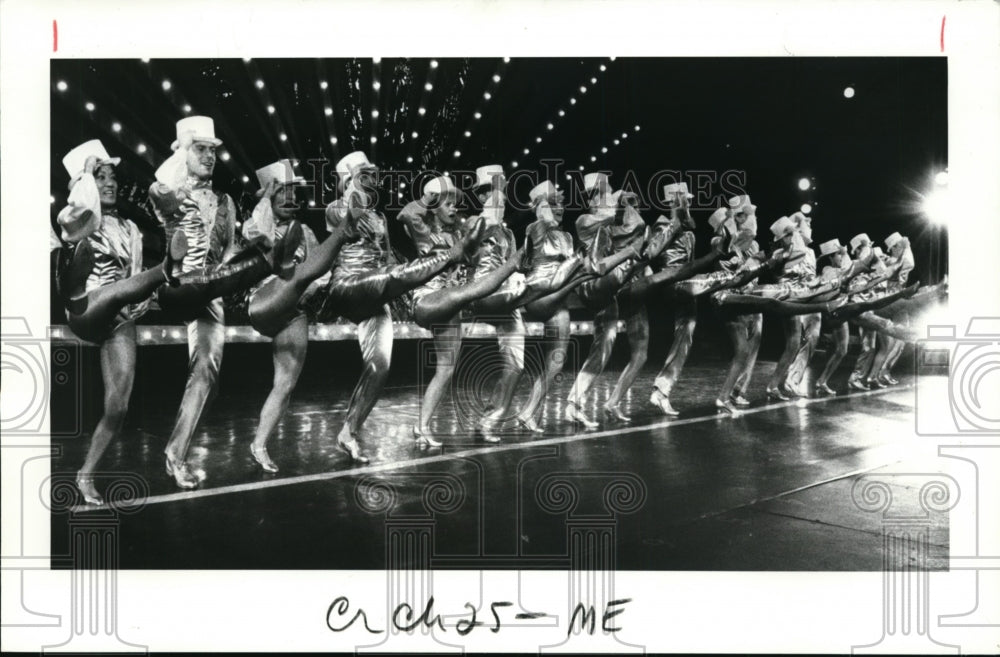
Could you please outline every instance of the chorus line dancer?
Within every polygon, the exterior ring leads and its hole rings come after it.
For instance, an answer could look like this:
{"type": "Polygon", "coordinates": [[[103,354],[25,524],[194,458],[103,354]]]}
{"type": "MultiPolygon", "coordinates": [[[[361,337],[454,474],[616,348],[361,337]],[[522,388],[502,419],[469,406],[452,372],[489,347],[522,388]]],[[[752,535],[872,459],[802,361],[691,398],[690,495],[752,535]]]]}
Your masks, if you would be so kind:
{"type": "Polygon", "coordinates": [[[342,158],[336,166],[343,197],[326,208],[327,223],[331,231],[342,230],[345,224],[356,224],[361,239],[341,247],[328,284],[322,293],[324,300],[319,312],[321,317],[342,316],[356,324],[364,367],[349,403],[345,424],[337,436],[337,446],[359,464],[370,460],[362,451],[358,441],[363,424],[381,394],[389,371],[393,341],[393,324],[388,303],[423,285],[465,257],[465,249],[461,245],[404,263],[397,263],[391,251],[386,221],[376,207],[377,169],[363,152],[356,151],[342,158]]]}
{"type": "MultiPolygon", "coordinates": [[[[542,371],[534,375],[529,398],[518,414],[519,422],[531,432],[540,434],[543,430],[538,421],[543,409],[543,403],[550,385],[563,369],[570,337],[570,316],[568,308],[568,296],[579,284],[598,277],[608,267],[589,259],[587,265],[557,292],[528,303],[524,307],[525,316],[530,320],[543,322],[545,339],[543,343],[544,363],[542,371]]],[[[526,232],[533,245],[531,268],[526,278],[529,285],[555,278],[562,278],[566,271],[575,269],[583,256],[575,255],[572,235],[560,228],[564,212],[564,196],[551,181],[543,181],[528,193],[537,219],[528,226],[526,232]]]]}
{"type": "MultiPolygon", "coordinates": [[[[500,423],[512,417],[510,410],[513,395],[524,368],[524,351],[525,331],[522,306],[576,286],[580,281],[579,273],[586,279],[593,267],[599,266],[580,258],[568,260],[565,267],[557,268],[554,276],[526,278],[522,275],[508,278],[498,291],[472,303],[470,310],[476,320],[492,324],[496,327],[504,367],[479,428],[485,440],[495,442],[499,439],[494,430],[500,423]]],[[[483,214],[487,226],[474,267],[475,277],[483,276],[499,266],[516,248],[513,234],[502,221],[506,206],[506,181],[500,164],[477,168],[477,181],[473,188],[473,192],[484,209],[483,214]]],[[[535,246],[530,232],[524,245],[525,267],[521,274],[528,273],[534,256],[535,246]]]]}
{"type": "MultiPolygon", "coordinates": [[[[617,335],[617,325],[619,312],[617,294],[646,263],[641,259],[646,227],[637,213],[626,213],[619,194],[612,194],[606,173],[591,173],[584,176],[584,189],[588,196],[588,212],[576,220],[577,236],[587,251],[604,258],[614,255],[620,262],[598,279],[583,283],[578,289],[578,297],[585,307],[593,313],[594,336],[590,351],[580,370],[568,395],[566,410],[567,419],[581,424],[589,430],[599,425],[588,417],[583,410],[583,400],[596,379],[605,368],[617,335]]],[[[641,342],[637,346],[641,349],[644,336],[638,330],[635,337],[641,342]]],[[[605,412],[611,414],[621,410],[604,405],[605,412]]]]}
{"type": "MultiPolygon", "coordinates": [[[[891,377],[891,370],[900,356],[905,345],[905,341],[897,339],[883,333],[878,338],[878,346],[869,377],[869,381],[881,387],[895,384],[899,381],[891,377]]],[[[887,237],[884,242],[889,258],[900,264],[898,271],[894,277],[890,279],[888,287],[890,291],[897,291],[905,287],[915,264],[909,241],[898,232],[894,232],[887,237]]],[[[908,318],[901,313],[893,320],[900,320],[903,325],[908,324],[908,318]]]]}
{"type": "Polygon", "coordinates": [[[165,450],[166,471],[180,488],[194,488],[203,480],[203,473],[191,471],[187,461],[190,442],[206,407],[216,393],[225,340],[222,295],[249,288],[273,271],[286,276],[292,267],[289,258],[297,246],[293,238],[278,243],[270,256],[257,246],[237,253],[235,241],[236,207],[228,194],[212,189],[212,177],[216,162],[216,149],[223,142],[215,136],[214,123],[210,117],[193,116],[177,121],[177,140],[172,145],[174,152],[158,169],[148,193],[157,218],[164,225],[168,241],[178,232],[184,234],[188,247],[186,254],[175,268],[181,285],[161,287],[157,296],[161,308],[185,321],[188,330],[189,374],[174,427],[165,450]]]}
{"type": "MultiPolygon", "coordinates": [[[[668,416],[680,415],[670,402],[670,396],[685,364],[692,344],[697,321],[697,296],[679,293],[675,284],[665,288],[667,301],[674,313],[673,335],[671,345],[663,366],[654,381],[650,402],[668,416]]],[[[696,240],[693,231],[695,225],[689,210],[689,203],[693,195],[689,193],[686,183],[676,183],[665,186],[664,192],[671,214],[669,221],[661,217],[656,224],[666,238],[667,243],[661,254],[654,262],[660,266],[661,271],[675,271],[679,268],[695,261],[695,250],[696,240]]],[[[752,213],[755,208],[750,202],[749,196],[743,195],[730,198],[729,205],[742,218],[746,212],[752,213]]],[[[718,258],[712,256],[705,264],[710,268],[718,258]]]]}
{"type": "MultiPolygon", "coordinates": [[[[99,344],[101,370],[104,387],[103,414],[90,438],[86,457],[76,477],[76,484],[86,504],[103,505],[105,500],[94,484],[94,472],[108,446],[121,432],[133,386],[136,360],[136,320],[147,311],[149,296],[170,277],[172,261],[183,257],[186,247],[183,235],[174,236],[163,265],[142,271],[142,235],[135,223],[121,215],[117,207],[118,187],[115,169],[121,159],[110,157],[100,140],[91,140],[74,148],[62,160],[71,180],[68,204],[58,215],[62,241],[75,246],[72,263],[59,284],[70,328],[80,337],[99,344]]],[[[62,242],[54,237],[52,247],[62,249],[62,242]]]]}
{"type": "Polygon", "coordinates": [[[251,456],[266,472],[275,473],[279,469],[268,453],[267,444],[285,413],[305,361],[308,344],[308,321],[303,306],[306,300],[320,289],[343,245],[361,236],[350,221],[335,229],[321,245],[311,229],[296,220],[298,205],[295,192],[306,181],[295,173],[293,163],[285,158],[255,171],[261,189],[257,193],[260,200],[242,229],[243,237],[250,243],[261,243],[270,246],[282,239],[289,231],[301,230],[303,238],[293,257],[296,267],[292,276],[285,278],[272,275],[250,291],[248,309],[251,325],[261,334],[272,338],[273,382],[271,390],[262,408],[255,436],[250,448],[251,456]]]}
{"type": "Polygon", "coordinates": [[[431,331],[436,359],[435,372],[422,397],[418,422],[413,431],[417,445],[424,447],[438,447],[443,444],[432,436],[431,421],[452,379],[457,363],[461,346],[461,325],[459,313],[478,300],[496,292],[513,275],[525,266],[525,253],[523,249],[514,252],[498,267],[477,277],[469,277],[466,270],[473,262],[486,229],[484,217],[475,217],[468,222],[468,229],[464,231],[457,210],[460,193],[450,178],[439,176],[424,184],[422,199],[408,203],[398,215],[419,256],[427,257],[437,253],[456,253],[462,255],[452,265],[413,291],[411,302],[414,321],[420,326],[431,331]]]}

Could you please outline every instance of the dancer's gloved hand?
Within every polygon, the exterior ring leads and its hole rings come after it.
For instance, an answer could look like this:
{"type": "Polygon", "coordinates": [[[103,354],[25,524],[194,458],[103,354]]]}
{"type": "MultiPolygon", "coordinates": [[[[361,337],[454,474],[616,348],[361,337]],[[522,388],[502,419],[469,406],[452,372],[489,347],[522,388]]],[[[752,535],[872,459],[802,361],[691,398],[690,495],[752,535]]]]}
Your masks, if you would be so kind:
{"type": "Polygon", "coordinates": [[[92,174],[96,167],[100,159],[96,156],[92,155],[87,157],[84,166],[84,173],[88,174],[92,174]]]}

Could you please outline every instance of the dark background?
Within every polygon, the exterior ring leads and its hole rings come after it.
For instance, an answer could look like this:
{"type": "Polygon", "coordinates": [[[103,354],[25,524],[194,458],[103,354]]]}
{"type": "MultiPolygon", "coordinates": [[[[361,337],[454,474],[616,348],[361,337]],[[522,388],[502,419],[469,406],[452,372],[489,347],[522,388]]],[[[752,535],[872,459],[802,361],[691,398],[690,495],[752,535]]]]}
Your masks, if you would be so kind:
{"type": "MultiPolygon", "coordinates": [[[[647,221],[655,220],[658,187],[649,192],[648,183],[659,171],[673,170],[694,189],[699,171],[717,178],[694,200],[700,253],[707,250],[706,218],[722,199],[737,191],[731,181],[742,181],[758,207],[759,241],[769,243],[769,223],[810,202],[816,243],[836,237],[843,243],[864,230],[878,243],[896,229],[911,238],[917,265],[912,278],[934,283],[947,271],[946,235],[919,215],[919,192],[929,191],[933,174],[947,167],[947,67],[945,58],[656,58],[440,59],[434,69],[429,59],[372,59],[52,60],[51,221],[66,199],[68,177],[60,162],[64,154],[83,141],[100,137],[112,156],[124,158],[118,173],[127,215],[143,227],[149,264],[159,260],[163,234],[147,210],[145,193],[156,167],[169,155],[177,120],[191,113],[211,116],[230,160],[217,162],[215,183],[232,195],[245,214],[256,203],[254,170],[282,157],[327,161],[304,218],[321,239],[326,235],[322,207],[335,198],[334,163],[346,153],[361,148],[384,170],[463,172],[493,162],[537,173],[546,172],[541,159],[560,159],[552,176],[574,200],[581,171],[606,170],[615,187],[638,181],[647,221]],[[812,178],[814,188],[803,193],[796,184],[800,177],[812,178]],[[843,97],[847,85],[856,89],[853,99],[843,97]]],[[[141,413],[143,390],[166,388],[180,392],[184,375],[184,346],[141,349],[133,413],[141,413]]],[[[222,386],[262,388],[270,379],[270,345],[228,345],[222,386]]],[[[329,378],[331,363],[358,364],[356,344],[317,344],[303,374],[303,383],[329,378]]],[[[661,361],[669,345],[671,318],[668,305],[652,303],[650,363],[661,361]]],[[[703,310],[693,355],[730,349],[710,313],[703,310]]],[[[84,349],[82,377],[99,408],[97,350],[84,349]]],[[[782,330],[768,318],[761,358],[776,358],[782,330]]],[[[506,219],[520,238],[530,214],[509,209],[506,219]]],[[[408,373],[414,351],[400,342],[393,359],[408,373]]],[[[390,206],[387,212],[396,243],[406,255],[405,241],[390,206]]],[[[532,183],[523,179],[510,191],[514,201],[521,200],[532,183]]],[[[570,206],[564,220],[569,229],[581,211],[570,206]]],[[[386,185],[384,205],[400,202],[386,185]]],[[[143,322],[169,321],[154,311],[143,322]]],[[[301,173],[315,182],[314,169],[306,164],[301,173]]],[[[53,321],[62,321],[61,308],[53,304],[53,321]]],[[[413,198],[409,184],[403,202],[413,198]]]]}

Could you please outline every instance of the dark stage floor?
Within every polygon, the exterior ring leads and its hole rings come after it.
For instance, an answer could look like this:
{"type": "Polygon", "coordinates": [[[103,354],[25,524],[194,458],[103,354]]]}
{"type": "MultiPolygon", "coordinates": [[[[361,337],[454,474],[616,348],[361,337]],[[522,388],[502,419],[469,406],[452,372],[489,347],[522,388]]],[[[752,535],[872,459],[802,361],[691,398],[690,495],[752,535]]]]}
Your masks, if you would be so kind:
{"type": "MultiPolygon", "coordinates": [[[[201,490],[180,492],[164,472],[162,453],[176,410],[176,402],[153,409],[146,402],[141,422],[130,421],[123,439],[111,446],[101,467],[106,473],[137,472],[149,487],[140,509],[119,516],[120,567],[128,569],[380,569],[398,562],[386,537],[407,528],[428,535],[431,568],[569,568],[568,536],[589,526],[613,533],[618,570],[881,570],[882,533],[878,515],[861,511],[852,501],[852,486],[861,474],[902,467],[918,458],[913,432],[914,378],[908,377],[896,388],[827,399],[763,405],[763,386],[774,362],[760,362],[750,395],[754,407],[738,417],[718,416],[710,404],[725,372],[723,361],[690,362],[672,398],[681,418],[668,420],[647,402],[655,369],[647,367],[625,404],[630,424],[605,422],[598,431],[585,432],[560,419],[571,376],[558,383],[546,408],[547,433],[540,437],[511,430],[497,446],[457,427],[476,410],[474,400],[449,401],[439,412],[438,428],[446,447],[420,451],[409,436],[418,411],[419,389],[415,384],[390,387],[370,417],[363,440],[373,463],[355,468],[333,446],[353,381],[301,386],[269,451],[282,472],[266,476],[252,462],[248,448],[266,390],[231,393],[224,388],[194,440],[191,461],[208,476],[201,490]]],[[[77,510],[52,516],[52,554],[66,555],[71,527],[101,512],[77,510]]],[[[84,439],[60,440],[52,471],[72,473],[84,459],[84,439]]],[[[947,514],[930,531],[930,567],[946,569],[949,544],[947,514]]],[[[606,398],[618,370],[600,378],[590,411],[606,398]]],[[[97,482],[103,488],[122,475],[111,474],[97,482]]],[[[522,402],[528,387],[522,384],[516,402],[522,402]]],[[[53,568],[69,565],[56,555],[53,568]]],[[[844,371],[833,382],[843,388],[844,371]]]]}

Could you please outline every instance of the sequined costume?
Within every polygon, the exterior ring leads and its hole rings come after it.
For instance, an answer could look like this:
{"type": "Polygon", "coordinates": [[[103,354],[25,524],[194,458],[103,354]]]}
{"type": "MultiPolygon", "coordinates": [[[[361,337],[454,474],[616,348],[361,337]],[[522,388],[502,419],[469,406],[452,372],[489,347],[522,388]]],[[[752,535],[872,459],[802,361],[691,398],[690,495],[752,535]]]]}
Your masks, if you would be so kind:
{"type": "MultiPolygon", "coordinates": [[[[148,192],[157,218],[164,225],[168,241],[176,231],[183,231],[188,241],[188,252],[179,264],[178,272],[187,284],[177,288],[162,287],[158,296],[161,306],[169,312],[173,310],[184,319],[187,325],[189,352],[189,374],[173,430],[166,449],[169,461],[185,462],[190,442],[204,410],[216,393],[225,342],[224,311],[221,299],[217,295],[205,302],[203,289],[212,287],[205,277],[218,267],[233,249],[237,217],[235,205],[227,194],[213,190],[210,182],[188,178],[186,185],[189,191],[180,194],[162,182],[154,182],[148,192]],[[190,299],[201,299],[200,304],[190,299]]],[[[262,259],[251,277],[251,283],[264,277],[267,273],[266,260],[262,259]]]]}
{"type": "MultiPolygon", "coordinates": [[[[139,273],[142,269],[142,234],[138,227],[131,221],[120,216],[115,208],[102,208],[102,215],[95,231],[77,241],[77,249],[86,249],[92,262],[89,272],[86,276],[83,291],[88,293],[139,273]]],[[[97,197],[96,183],[92,174],[86,173],[78,180],[70,192],[67,205],[60,213],[61,221],[90,211],[91,203],[89,197],[97,197]]],[[[120,324],[137,319],[149,309],[149,299],[127,305],[120,309],[112,322],[106,329],[111,332],[120,324]]],[[[67,311],[67,318],[73,323],[73,313],[67,311]]],[[[64,235],[70,243],[69,235],[64,235]]]]}
{"type": "Polygon", "coordinates": [[[343,198],[327,207],[327,224],[333,231],[348,220],[348,211],[354,219],[361,238],[342,247],[328,283],[322,293],[323,304],[320,310],[320,318],[326,320],[339,315],[357,324],[364,369],[350,400],[347,416],[347,427],[351,436],[358,436],[362,425],[377,401],[389,372],[393,335],[392,320],[388,302],[425,284],[450,266],[451,258],[447,252],[437,251],[408,263],[397,264],[392,253],[385,218],[377,211],[350,206],[343,198]]]}
{"type": "MultiPolygon", "coordinates": [[[[663,292],[674,314],[673,333],[671,345],[663,366],[654,380],[654,387],[663,395],[668,398],[681,373],[692,345],[697,321],[697,297],[676,294],[672,285],[663,292]]],[[[659,270],[675,270],[694,261],[696,240],[694,233],[689,230],[678,233],[671,239],[655,262],[659,270]]],[[[654,231],[665,232],[670,231],[671,221],[663,217],[654,226],[654,231]]]]}
{"type": "MultiPolygon", "coordinates": [[[[294,295],[298,297],[297,301],[286,308],[275,307],[277,300],[265,299],[279,283],[278,275],[273,273],[249,289],[247,306],[250,322],[258,332],[272,337],[296,318],[304,314],[310,298],[328,281],[329,273],[323,277],[309,282],[300,295],[298,291],[301,286],[297,286],[294,295]]],[[[265,198],[259,202],[251,216],[242,226],[242,237],[249,242],[260,244],[270,249],[279,241],[284,239],[293,224],[293,220],[281,220],[275,217],[271,209],[271,199],[265,198]]],[[[309,226],[299,224],[302,237],[291,259],[292,264],[299,265],[314,255],[320,244],[309,226]]]]}

